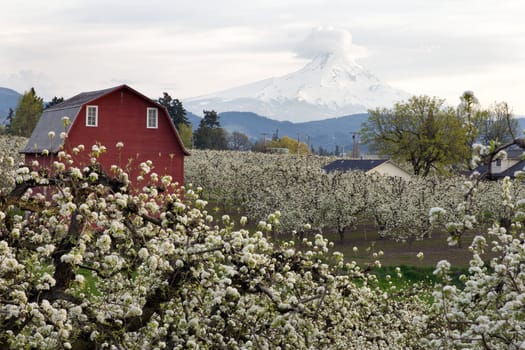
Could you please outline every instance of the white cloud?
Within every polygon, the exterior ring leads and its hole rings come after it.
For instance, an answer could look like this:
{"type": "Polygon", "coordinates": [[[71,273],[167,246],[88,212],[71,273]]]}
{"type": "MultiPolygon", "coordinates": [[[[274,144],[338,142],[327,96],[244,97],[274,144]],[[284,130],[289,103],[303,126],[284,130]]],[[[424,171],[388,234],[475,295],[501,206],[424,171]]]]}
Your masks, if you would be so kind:
{"type": "Polygon", "coordinates": [[[49,77],[44,73],[31,70],[22,70],[17,72],[11,73],[0,74],[0,86],[8,87],[20,93],[28,91],[33,87],[36,91],[37,95],[46,97],[51,95],[56,88],[49,77]]]}
{"type": "MultiPolygon", "coordinates": [[[[279,0],[225,1],[197,0],[189,2],[154,0],[147,2],[136,0],[72,0],[67,2],[27,0],[6,2],[0,13],[0,85],[24,92],[32,86],[44,97],[71,96],[81,91],[104,88],[119,82],[133,82],[133,87],[154,96],[171,87],[171,95],[180,98],[195,96],[291,72],[300,68],[306,60],[321,52],[338,51],[351,56],[388,83],[403,82],[410,92],[443,95],[452,87],[456,87],[460,93],[468,88],[478,92],[473,80],[486,81],[486,99],[499,99],[503,91],[518,95],[525,77],[522,67],[525,61],[525,28],[520,21],[525,13],[525,3],[521,0],[505,0],[495,6],[492,0],[398,0],[331,0],[279,0]],[[509,76],[495,76],[495,71],[509,76]],[[318,27],[322,23],[332,26],[318,27]]],[[[515,110],[525,112],[525,101],[516,97],[515,110]]]]}
{"type": "Polygon", "coordinates": [[[310,59],[320,54],[327,53],[337,53],[344,54],[352,58],[362,57],[366,55],[366,49],[357,45],[353,44],[351,33],[349,31],[332,27],[319,26],[313,29],[310,33],[294,50],[298,57],[310,59]]]}

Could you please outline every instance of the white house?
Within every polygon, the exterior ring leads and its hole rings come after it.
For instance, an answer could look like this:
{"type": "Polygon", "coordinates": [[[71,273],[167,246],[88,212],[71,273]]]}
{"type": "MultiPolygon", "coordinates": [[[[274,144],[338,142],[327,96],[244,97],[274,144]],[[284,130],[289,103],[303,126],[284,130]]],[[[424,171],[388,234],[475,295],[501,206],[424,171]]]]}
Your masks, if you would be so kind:
{"type": "Polygon", "coordinates": [[[375,173],[382,175],[409,179],[412,175],[388,159],[341,159],[333,162],[322,168],[328,173],[338,171],[342,172],[353,171],[362,171],[368,174],[375,173]]]}

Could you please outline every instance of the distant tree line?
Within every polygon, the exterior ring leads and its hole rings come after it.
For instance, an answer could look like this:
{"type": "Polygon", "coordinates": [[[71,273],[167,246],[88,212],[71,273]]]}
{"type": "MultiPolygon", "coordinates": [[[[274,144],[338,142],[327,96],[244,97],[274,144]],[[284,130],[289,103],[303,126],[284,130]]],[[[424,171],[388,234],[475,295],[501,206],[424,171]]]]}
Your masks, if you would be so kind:
{"type": "MultiPolygon", "coordinates": [[[[463,170],[472,170],[474,165],[470,162],[473,149],[477,143],[498,145],[508,143],[517,137],[518,122],[513,115],[512,110],[506,102],[495,103],[483,109],[472,91],[466,91],[460,98],[460,103],[456,108],[445,105],[445,101],[436,97],[418,96],[397,103],[391,108],[377,108],[369,111],[369,118],[363,125],[360,135],[363,143],[368,145],[370,150],[380,155],[389,157],[411,167],[414,174],[426,176],[432,173],[443,174],[463,170]]],[[[181,101],[164,92],[156,101],[166,108],[186,148],[267,152],[285,151],[291,154],[345,155],[338,144],[332,152],[320,146],[316,150],[308,144],[289,136],[279,136],[279,130],[275,131],[267,141],[266,136],[261,140],[252,142],[246,134],[236,131],[229,133],[220,125],[220,117],[216,111],[203,110],[204,115],[195,133],[187,117],[187,113],[181,101]]],[[[44,110],[64,101],[63,97],[54,97],[46,104],[33,87],[22,95],[15,110],[11,109],[6,117],[6,124],[3,129],[3,133],[26,137],[30,136],[44,110]]]]}

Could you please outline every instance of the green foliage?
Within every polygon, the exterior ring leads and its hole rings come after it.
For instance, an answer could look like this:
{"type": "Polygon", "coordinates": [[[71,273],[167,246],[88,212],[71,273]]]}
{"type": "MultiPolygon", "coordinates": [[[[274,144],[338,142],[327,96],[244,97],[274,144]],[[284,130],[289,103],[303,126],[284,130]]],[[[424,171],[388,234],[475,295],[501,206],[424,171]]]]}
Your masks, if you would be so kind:
{"type": "Polygon", "coordinates": [[[23,94],[17,106],[16,112],[10,127],[10,134],[15,135],[29,137],[31,134],[42,114],[43,110],[43,99],[37,96],[33,87],[28,91],[23,94]]]}
{"type": "Polygon", "coordinates": [[[447,172],[452,165],[464,162],[469,156],[467,144],[467,134],[461,120],[457,115],[454,109],[444,106],[444,100],[433,97],[421,96],[411,98],[407,101],[398,103],[391,109],[378,109],[369,111],[369,120],[364,123],[362,131],[362,140],[367,143],[380,154],[390,156],[395,159],[405,161],[412,165],[414,174],[426,176],[432,172],[443,173],[447,172]]]}
{"type": "Polygon", "coordinates": [[[181,101],[177,99],[173,99],[168,93],[164,92],[162,97],[158,98],[158,102],[167,109],[170,116],[174,124],[180,132],[180,125],[182,124],[187,126],[191,126],[186,116],[186,112],[181,101]]]}
{"type": "Polygon", "coordinates": [[[185,147],[186,148],[192,148],[193,132],[191,125],[192,124],[188,125],[183,123],[182,123],[178,125],[178,132],[185,147]]]}
{"type": "Polygon", "coordinates": [[[51,101],[47,102],[45,106],[46,109],[58,104],[64,101],[64,99],[65,98],[61,97],[54,96],[51,101]]]}
{"type": "Polygon", "coordinates": [[[208,111],[204,110],[204,118],[200,121],[199,128],[194,132],[194,139],[195,147],[201,149],[226,150],[228,146],[227,132],[220,126],[220,116],[214,111],[208,111]]]}
{"type": "Polygon", "coordinates": [[[284,136],[278,139],[273,139],[266,144],[267,148],[284,148],[288,149],[290,154],[297,154],[302,155],[311,154],[307,144],[304,143],[292,138],[287,136],[284,136]]]}

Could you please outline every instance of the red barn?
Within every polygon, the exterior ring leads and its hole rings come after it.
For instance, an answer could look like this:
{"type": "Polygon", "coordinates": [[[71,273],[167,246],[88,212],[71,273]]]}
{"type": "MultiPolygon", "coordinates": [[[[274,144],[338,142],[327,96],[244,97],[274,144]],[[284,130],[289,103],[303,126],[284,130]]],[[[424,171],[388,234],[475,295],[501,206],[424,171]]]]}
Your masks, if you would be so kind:
{"type": "Polygon", "coordinates": [[[184,178],[184,156],[189,155],[166,109],[161,105],[126,85],[122,85],[103,90],[82,93],[49,108],[44,111],[26,146],[22,151],[25,155],[26,164],[30,164],[34,160],[38,160],[41,165],[49,165],[52,158],[62,149],[71,154],[74,147],[84,144],[85,150],[74,157],[75,163],[88,164],[92,145],[106,146],[106,151],[97,159],[108,173],[111,165],[117,165],[127,170],[133,183],[140,172],[139,164],[148,160],[154,162],[152,171],[160,176],[170,175],[182,186],[184,178]],[[48,151],[50,156],[44,156],[48,151]],[[68,134],[65,139],[63,133],[68,134]]]}

